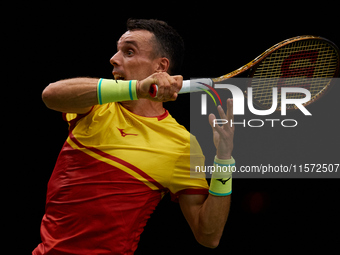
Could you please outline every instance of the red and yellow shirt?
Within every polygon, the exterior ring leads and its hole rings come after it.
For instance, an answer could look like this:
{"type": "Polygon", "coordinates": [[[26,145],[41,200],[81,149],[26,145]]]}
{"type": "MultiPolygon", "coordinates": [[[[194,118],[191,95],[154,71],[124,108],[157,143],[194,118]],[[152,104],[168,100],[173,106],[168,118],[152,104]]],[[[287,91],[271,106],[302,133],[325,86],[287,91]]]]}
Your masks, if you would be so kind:
{"type": "Polygon", "coordinates": [[[181,194],[208,194],[209,187],[204,176],[190,176],[193,169],[190,165],[190,154],[194,158],[195,164],[204,165],[204,157],[195,137],[175,121],[167,111],[163,115],[156,117],[144,117],[134,114],[126,109],[119,103],[111,103],[94,106],[90,112],[82,115],[72,114],[64,114],[64,119],[68,121],[70,128],[69,135],[60,153],[48,185],[45,215],[42,220],[41,229],[42,243],[33,251],[33,255],[48,254],[132,254],[136,250],[140,235],[150,215],[166,192],[170,192],[174,201],[181,194]]]}

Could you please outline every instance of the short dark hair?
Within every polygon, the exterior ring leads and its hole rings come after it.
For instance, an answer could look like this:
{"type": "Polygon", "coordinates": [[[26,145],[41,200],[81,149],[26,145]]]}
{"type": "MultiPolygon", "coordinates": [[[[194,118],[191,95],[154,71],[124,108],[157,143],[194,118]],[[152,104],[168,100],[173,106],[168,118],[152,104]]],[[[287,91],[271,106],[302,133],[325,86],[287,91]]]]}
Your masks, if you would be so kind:
{"type": "Polygon", "coordinates": [[[182,37],[178,34],[176,30],[163,21],[152,19],[134,19],[130,18],[127,22],[127,30],[131,31],[136,30],[146,30],[154,34],[158,45],[157,46],[158,53],[161,57],[165,57],[169,59],[170,64],[168,72],[170,74],[179,74],[181,68],[183,63],[184,55],[184,43],[182,37]]]}

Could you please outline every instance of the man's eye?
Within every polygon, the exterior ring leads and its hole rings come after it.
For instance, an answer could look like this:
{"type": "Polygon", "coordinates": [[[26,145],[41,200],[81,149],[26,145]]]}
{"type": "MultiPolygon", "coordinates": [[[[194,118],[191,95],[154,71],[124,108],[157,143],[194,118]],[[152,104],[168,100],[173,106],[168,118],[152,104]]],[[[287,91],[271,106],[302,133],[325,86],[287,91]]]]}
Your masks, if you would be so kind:
{"type": "Polygon", "coordinates": [[[131,56],[135,53],[131,50],[128,50],[127,53],[128,56],[131,56]]]}

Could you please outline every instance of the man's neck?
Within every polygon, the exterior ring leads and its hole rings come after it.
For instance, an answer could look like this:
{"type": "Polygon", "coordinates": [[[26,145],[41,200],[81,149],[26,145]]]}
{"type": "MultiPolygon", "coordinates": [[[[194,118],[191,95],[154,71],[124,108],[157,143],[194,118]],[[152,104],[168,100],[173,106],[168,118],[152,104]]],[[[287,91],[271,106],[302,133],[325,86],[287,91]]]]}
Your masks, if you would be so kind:
{"type": "Polygon", "coordinates": [[[146,99],[138,99],[140,100],[131,101],[127,101],[121,102],[122,106],[133,113],[139,115],[139,116],[150,117],[154,117],[162,115],[165,111],[163,107],[163,103],[161,102],[154,102],[150,100],[146,99]]]}

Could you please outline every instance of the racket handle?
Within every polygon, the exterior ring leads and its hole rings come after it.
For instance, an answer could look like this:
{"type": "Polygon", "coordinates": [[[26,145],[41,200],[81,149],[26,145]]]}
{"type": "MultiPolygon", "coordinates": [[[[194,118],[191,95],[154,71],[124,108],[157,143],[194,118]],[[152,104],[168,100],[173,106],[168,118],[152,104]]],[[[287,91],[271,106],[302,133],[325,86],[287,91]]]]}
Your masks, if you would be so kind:
{"type": "Polygon", "coordinates": [[[155,97],[156,97],[158,89],[157,85],[156,84],[152,84],[149,91],[150,96],[154,98],[155,97]]]}
{"type": "MultiPolygon", "coordinates": [[[[207,78],[201,78],[203,79],[185,80],[183,81],[181,90],[177,93],[179,94],[195,92],[202,91],[201,88],[207,89],[208,88],[201,83],[203,83],[208,85],[213,86],[213,82],[211,79],[207,78]]],[[[151,97],[156,97],[158,89],[158,87],[156,84],[152,84],[150,88],[149,93],[151,97]]]]}

